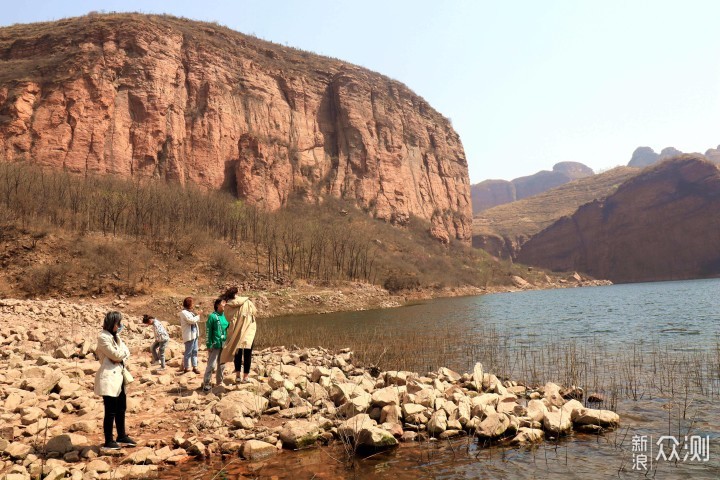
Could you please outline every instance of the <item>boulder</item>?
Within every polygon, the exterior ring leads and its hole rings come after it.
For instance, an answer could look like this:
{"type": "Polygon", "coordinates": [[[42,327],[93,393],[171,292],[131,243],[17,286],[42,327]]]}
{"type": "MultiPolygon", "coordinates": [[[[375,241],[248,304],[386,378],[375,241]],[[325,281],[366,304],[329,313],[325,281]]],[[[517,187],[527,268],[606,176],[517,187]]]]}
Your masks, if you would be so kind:
{"type": "Polygon", "coordinates": [[[154,449],[147,447],[143,447],[136,451],[135,451],[125,458],[122,463],[127,464],[141,465],[150,463],[147,458],[154,455],[154,449]]]}
{"type": "Polygon", "coordinates": [[[504,435],[510,425],[510,421],[507,415],[498,413],[493,410],[490,410],[485,417],[479,424],[476,429],[475,435],[481,439],[495,439],[504,435]]]}
{"type": "Polygon", "coordinates": [[[546,405],[550,406],[550,405],[558,407],[562,406],[565,402],[560,392],[560,388],[556,383],[548,382],[544,387],[543,391],[544,391],[543,397],[546,401],[546,405]]]}
{"type": "Polygon", "coordinates": [[[85,468],[87,472],[91,472],[104,473],[109,472],[111,469],[110,465],[104,461],[99,459],[95,459],[88,463],[85,468]]]}
{"type": "Polygon", "coordinates": [[[452,383],[459,381],[461,379],[461,375],[458,373],[445,367],[439,369],[438,373],[441,379],[444,379],[452,383]]]}
{"type": "Polygon", "coordinates": [[[246,390],[227,393],[214,407],[215,411],[223,421],[231,422],[233,418],[240,416],[258,416],[267,409],[269,403],[267,399],[246,390]]]}
{"type": "Polygon", "coordinates": [[[546,411],[542,421],[543,427],[545,431],[554,435],[558,435],[567,434],[572,428],[572,422],[570,412],[557,407],[551,406],[546,411]]]}
{"type": "Polygon", "coordinates": [[[547,410],[547,408],[542,400],[535,399],[528,401],[527,412],[527,416],[533,421],[538,422],[542,422],[543,419],[547,410]]]}
{"type": "Polygon", "coordinates": [[[268,457],[277,453],[277,449],[274,445],[258,440],[249,440],[242,446],[242,457],[248,460],[256,460],[268,457]]]}
{"type": "Polygon", "coordinates": [[[392,404],[384,406],[381,410],[380,419],[380,423],[385,423],[402,424],[402,412],[401,408],[397,405],[392,404]]]}
{"type": "Polygon", "coordinates": [[[362,429],[371,427],[376,425],[376,422],[370,418],[369,414],[362,413],[356,415],[341,423],[338,427],[338,434],[342,437],[348,437],[357,438],[362,429]]]}
{"type": "Polygon", "coordinates": [[[69,428],[69,432],[81,432],[90,434],[94,433],[97,429],[97,422],[94,420],[81,420],[83,421],[78,421],[72,424],[69,428]]]}
{"type": "Polygon", "coordinates": [[[290,405],[290,397],[286,388],[282,387],[272,391],[269,400],[269,405],[272,407],[278,407],[282,409],[288,408],[290,405]]]}
{"type": "Polygon", "coordinates": [[[283,427],[280,433],[280,439],[283,443],[283,447],[295,449],[303,448],[309,446],[314,445],[320,433],[319,426],[314,422],[301,420],[295,421],[288,421],[283,427]]]}
{"type": "Polygon", "coordinates": [[[436,436],[447,430],[448,426],[447,415],[445,410],[439,410],[433,413],[427,425],[428,432],[432,435],[436,436]]]}
{"type": "Polygon", "coordinates": [[[281,410],[278,413],[279,416],[283,418],[303,418],[307,417],[312,414],[313,410],[311,406],[303,406],[301,407],[297,407],[281,410]]]}
{"type": "Polygon", "coordinates": [[[338,408],[337,413],[347,418],[353,417],[359,413],[363,413],[368,411],[370,407],[372,398],[370,394],[361,390],[358,394],[352,397],[338,408]]]}
{"type": "Polygon", "coordinates": [[[384,449],[398,445],[398,442],[393,433],[377,426],[371,426],[373,427],[362,428],[357,439],[358,447],[376,450],[379,449],[384,449]]]}
{"type": "Polygon", "coordinates": [[[381,408],[387,405],[399,405],[400,401],[398,388],[394,386],[390,386],[376,390],[372,394],[372,404],[381,408]]]}
{"type": "Polygon", "coordinates": [[[26,378],[21,385],[21,389],[32,391],[39,395],[48,395],[57,385],[63,377],[62,373],[53,372],[41,377],[36,377],[26,378]]]}
{"type": "Polygon", "coordinates": [[[46,446],[46,450],[48,453],[55,452],[63,455],[68,452],[74,450],[78,450],[83,446],[85,446],[88,442],[87,438],[81,435],[70,433],[56,436],[49,440],[46,446]]]}
{"type": "Polygon", "coordinates": [[[312,382],[317,382],[319,381],[321,377],[328,377],[332,374],[331,373],[330,369],[326,368],[327,367],[317,366],[313,371],[310,378],[312,382]]]}
{"type": "Polygon", "coordinates": [[[572,422],[578,425],[593,425],[605,428],[609,428],[617,426],[620,421],[619,415],[616,413],[609,410],[602,410],[582,408],[573,413],[572,422]]]}
{"type": "Polygon", "coordinates": [[[24,460],[32,450],[32,447],[19,442],[12,442],[5,448],[4,453],[10,457],[15,460],[24,460]]]}
{"type": "Polygon", "coordinates": [[[511,444],[519,444],[534,443],[541,442],[544,438],[544,431],[541,429],[528,428],[524,427],[520,427],[516,436],[512,439],[511,444]]]}

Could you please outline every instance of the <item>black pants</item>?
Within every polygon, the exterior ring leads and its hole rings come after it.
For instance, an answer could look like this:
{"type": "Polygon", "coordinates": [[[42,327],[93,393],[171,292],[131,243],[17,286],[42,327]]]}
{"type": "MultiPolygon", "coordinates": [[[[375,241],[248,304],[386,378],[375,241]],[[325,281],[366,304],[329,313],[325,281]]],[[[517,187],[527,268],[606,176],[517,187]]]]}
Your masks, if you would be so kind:
{"type": "Polygon", "coordinates": [[[252,349],[254,345],[254,341],[250,348],[241,348],[236,350],[234,357],[234,364],[235,372],[239,373],[242,368],[244,374],[249,374],[250,370],[251,364],[252,349]]]}
{"type": "Polygon", "coordinates": [[[113,433],[113,422],[117,429],[118,438],[122,438],[126,436],[125,425],[126,399],[124,385],[118,397],[103,396],[104,407],[104,411],[103,429],[106,443],[114,442],[113,433]]]}

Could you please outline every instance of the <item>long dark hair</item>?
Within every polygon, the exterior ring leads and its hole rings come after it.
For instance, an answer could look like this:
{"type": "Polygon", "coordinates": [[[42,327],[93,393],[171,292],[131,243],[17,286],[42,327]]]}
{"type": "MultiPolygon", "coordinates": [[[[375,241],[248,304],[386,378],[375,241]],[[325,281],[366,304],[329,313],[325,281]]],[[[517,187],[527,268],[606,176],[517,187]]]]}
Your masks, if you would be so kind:
{"type": "Polygon", "coordinates": [[[226,301],[228,301],[234,298],[237,294],[239,290],[238,287],[232,287],[227,290],[226,291],[220,298],[226,301]]]}
{"type": "Polygon", "coordinates": [[[116,311],[111,311],[106,314],[104,319],[103,326],[103,330],[107,331],[112,334],[117,341],[117,334],[113,331],[116,324],[120,324],[122,320],[122,316],[120,312],[116,311]]]}

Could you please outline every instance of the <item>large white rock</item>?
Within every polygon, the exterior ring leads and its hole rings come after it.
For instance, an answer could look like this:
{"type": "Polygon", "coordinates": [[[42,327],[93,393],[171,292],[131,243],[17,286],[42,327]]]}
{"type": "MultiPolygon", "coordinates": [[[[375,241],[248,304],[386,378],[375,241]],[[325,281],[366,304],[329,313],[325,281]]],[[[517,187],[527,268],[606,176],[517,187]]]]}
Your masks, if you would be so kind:
{"type": "Polygon", "coordinates": [[[570,412],[557,407],[551,406],[545,413],[543,420],[543,428],[549,433],[556,435],[568,433],[572,428],[572,421],[570,412]]]}
{"type": "Polygon", "coordinates": [[[256,460],[264,458],[277,453],[277,449],[274,445],[258,440],[249,440],[242,446],[242,456],[248,460],[256,460]]]}
{"type": "Polygon", "coordinates": [[[528,402],[527,411],[527,416],[533,421],[538,422],[542,422],[543,419],[547,410],[547,408],[542,400],[537,399],[533,399],[528,402]]]}
{"type": "Polygon", "coordinates": [[[479,362],[475,364],[473,369],[472,382],[475,387],[476,391],[481,391],[484,374],[483,367],[482,363],[479,362]]]}
{"type": "Polygon", "coordinates": [[[269,405],[272,407],[279,407],[282,409],[288,408],[290,405],[290,396],[284,386],[272,391],[269,400],[269,405]]]}
{"type": "Polygon", "coordinates": [[[476,435],[482,439],[493,439],[502,436],[506,431],[510,425],[510,421],[507,415],[498,413],[490,410],[485,417],[476,428],[476,435]]]}
{"type": "Polygon", "coordinates": [[[428,432],[432,435],[436,436],[447,430],[448,426],[447,415],[445,410],[439,410],[433,413],[427,425],[428,432]]]}
{"type": "Polygon", "coordinates": [[[341,423],[338,427],[338,434],[342,437],[346,437],[357,438],[361,430],[365,428],[369,428],[378,424],[373,420],[372,420],[368,414],[361,413],[341,423]]]}
{"type": "Polygon", "coordinates": [[[550,405],[558,407],[562,406],[565,402],[560,393],[560,388],[556,383],[548,382],[544,387],[544,392],[543,397],[546,401],[546,405],[550,406],[550,405]]]}
{"type": "Polygon", "coordinates": [[[544,438],[544,431],[540,429],[536,429],[523,427],[520,427],[516,436],[512,439],[511,443],[515,444],[519,444],[534,443],[541,442],[544,438]]]}
{"type": "Polygon", "coordinates": [[[224,421],[228,422],[239,416],[249,416],[254,417],[258,416],[267,409],[269,401],[263,397],[246,390],[229,392],[214,407],[215,411],[224,421]]]}
{"type": "Polygon", "coordinates": [[[596,425],[605,428],[617,426],[620,422],[620,418],[618,414],[609,410],[603,410],[582,408],[578,411],[574,412],[573,421],[575,424],[582,425],[596,425]]]}
{"type": "Polygon", "coordinates": [[[434,404],[437,397],[439,393],[433,388],[426,388],[416,393],[415,394],[415,402],[428,408],[434,408],[434,404]]]}
{"type": "Polygon", "coordinates": [[[351,399],[366,392],[364,391],[362,387],[353,383],[345,382],[347,383],[338,383],[332,384],[329,390],[329,395],[337,407],[347,402],[351,399]]]}
{"type": "Polygon", "coordinates": [[[383,407],[387,405],[399,405],[400,403],[399,391],[397,387],[391,386],[375,390],[372,394],[372,403],[374,406],[383,407]]]}
{"type": "Polygon", "coordinates": [[[402,424],[402,412],[401,408],[397,405],[391,405],[393,404],[384,406],[381,410],[380,423],[385,424],[385,423],[402,424]]]}
{"type": "Polygon", "coordinates": [[[367,412],[370,407],[372,398],[369,393],[362,391],[345,403],[338,407],[337,412],[344,417],[349,418],[361,413],[367,412]]]}
{"type": "Polygon", "coordinates": [[[302,448],[313,445],[316,441],[320,432],[318,424],[314,422],[302,420],[291,420],[286,423],[280,433],[280,439],[283,443],[283,447],[295,449],[302,448]]]}

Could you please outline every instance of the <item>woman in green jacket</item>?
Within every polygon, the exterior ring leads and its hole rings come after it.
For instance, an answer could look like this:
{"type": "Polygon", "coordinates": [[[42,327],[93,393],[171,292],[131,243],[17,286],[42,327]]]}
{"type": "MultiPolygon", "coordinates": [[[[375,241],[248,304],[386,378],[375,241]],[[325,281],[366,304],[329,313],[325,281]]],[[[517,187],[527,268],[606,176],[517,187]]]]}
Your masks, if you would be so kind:
{"type": "Polygon", "coordinates": [[[224,315],[225,300],[219,298],[214,301],[214,311],[208,317],[206,325],[206,345],[208,352],[208,361],[204,376],[203,385],[203,390],[208,392],[211,388],[210,383],[212,372],[216,370],[216,385],[222,385],[225,364],[219,363],[220,355],[224,346],[227,336],[227,330],[229,325],[224,315]]]}

